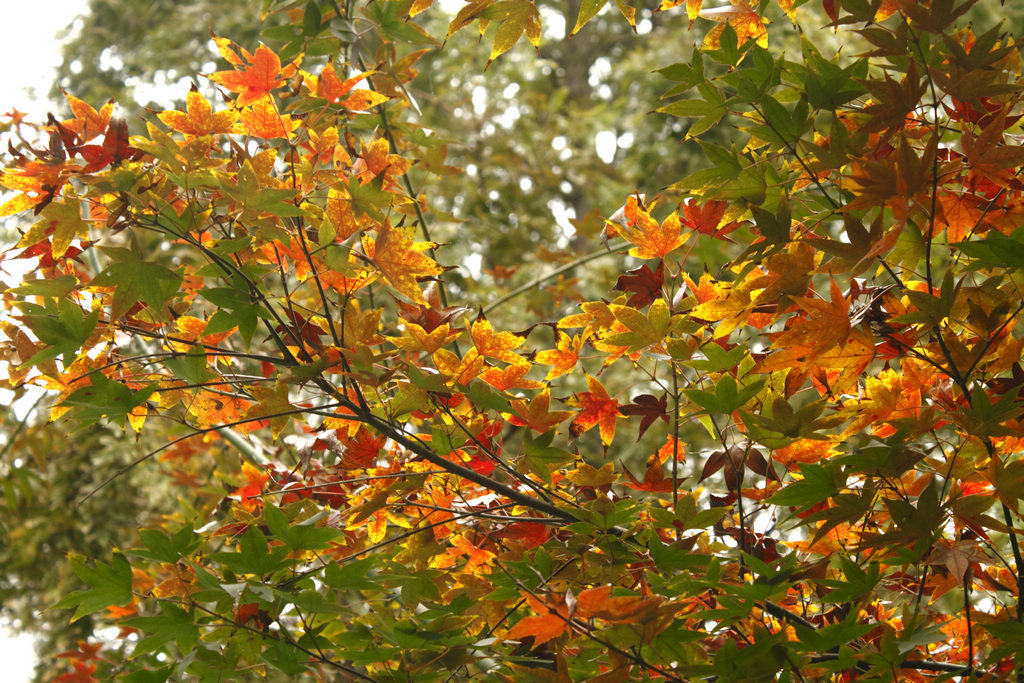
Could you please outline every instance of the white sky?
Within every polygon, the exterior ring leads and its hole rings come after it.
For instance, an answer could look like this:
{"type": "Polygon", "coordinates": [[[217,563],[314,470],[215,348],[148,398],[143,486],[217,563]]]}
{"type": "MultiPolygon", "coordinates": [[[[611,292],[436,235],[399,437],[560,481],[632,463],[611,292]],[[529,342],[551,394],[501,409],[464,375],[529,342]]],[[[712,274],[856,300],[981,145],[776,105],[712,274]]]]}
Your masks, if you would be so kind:
{"type": "MultiPolygon", "coordinates": [[[[53,77],[54,70],[60,61],[56,33],[68,25],[85,7],[87,0],[44,0],[37,2],[2,0],[2,21],[0,25],[0,63],[5,65],[0,81],[0,114],[15,108],[30,115],[31,120],[44,124],[46,113],[53,107],[43,99],[48,91],[53,77]],[[37,97],[30,97],[28,89],[35,89],[37,97]]],[[[0,623],[0,660],[3,664],[3,683],[24,683],[31,680],[34,655],[31,636],[14,637],[4,624],[0,623]]]]}

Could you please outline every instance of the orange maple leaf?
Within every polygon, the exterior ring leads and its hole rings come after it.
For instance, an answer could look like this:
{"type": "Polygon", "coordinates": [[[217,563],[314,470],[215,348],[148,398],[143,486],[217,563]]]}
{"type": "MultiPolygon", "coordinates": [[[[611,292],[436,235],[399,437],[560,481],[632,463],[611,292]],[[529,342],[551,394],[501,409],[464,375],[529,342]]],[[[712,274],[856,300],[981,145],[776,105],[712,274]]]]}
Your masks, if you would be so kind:
{"type": "Polygon", "coordinates": [[[630,256],[643,259],[661,258],[684,245],[686,241],[682,234],[682,224],[677,213],[673,212],[660,225],[640,203],[635,195],[628,198],[624,211],[624,217],[627,222],[625,229],[620,230],[623,237],[636,246],[629,251],[630,256]]]}
{"type": "Polygon", "coordinates": [[[269,479],[268,473],[247,462],[242,462],[242,474],[246,481],[244,485],[235,489],[230,495],[230,497],[238,498],[241,506],[246,509],[252,511],[258,509],[262,504],[261,496],[264,487],[269,479]]]}
{"type": "Polygon", "coordinates": [[[239,93],[236,104],[242,107],[270,97],[271,91],[284,85],[295,71],[295,65],[290,65],[283,70],[278,56],[273,50],[261,44],[253,55],[243,50],[241,60],[236,54],[234,58],[227,57],[225,51],[231,51],[231,46],[224,44],[222,39],[218,44],[222,53],[237,69],[214,72],[209,78],[230,91],[239,93]]]}
{"type": "Polygon", "coordinates": [[[477,546],[468,539],[464,533],[451,538],[452,546],[443,554],[435,556],[429,564],[434,568],[450,568],[464,555],[467,559],[463,571],[467,573],[477,573],[484,574],[489,572],[489,566],[495,557],[494,553],[477,546]]]}
{"type": "Polygon", "coordinates": [[[570,425],[570,432],[574,438],[598,424],[602,444],[607,447],[611,444],[615,431],[616,420],[619,416],[618,401],[609,397],[608,393],[598,379],[587,374],[588,391],[575,394],[571,402],[582,409],[570,425]]]}
{"type": "Polygon", "coordinates": [[[528,402],[522,399],[511,400],[511,405],[518,415],[508,415],[509,423],[518,426],[524,426],[541,433],[546,432],[572,415],[572,411],[550,411],[550,390],[546,388],[542,392],[528,402]]]}
{"type": "Polygon", "coordinates": [[[189,596],[198,590],[195,571],[188,565],[183,562],[173,563],[161,563],[161,571],[166,577],[152,589],[151,593],[153,597],[160,599],[175,597],[185,597],[189,596]]]}
{"type": "Polygon", "coordinates": [[[414,242],[412,229],[400,227],[393,228],[386,222],[377,229],[376,239],[364,238],[364,250],[369,258],[374,262],[389,283],[400,293],[419,304],[427,304],[416,279],[436,276],[444,271],[429,255],[421,253],[438,246],[431,242],[414,242]]]}
{"type": "Polygon", "coordinates": [[[205,390],[201,390],[194,400],[189,403],[188,408],[189,413],[195,416],[200,427],[205,427],[217,424],[235,423],[242,419],[250,406],[250,402],[237,397],[205,390]]]}
{"type": "Polygon", "coordinates": [[[336,240],[340,242],[345,240],[353,234],[359,227],[352,208],[351,198],[345,190],[338,188],[330,188],[326,205],[326,212],[334,229],[336,240]]]}
{"type": "Polygon", "coordinates": [[[280,114],[274,104],[268,100],[261,100],[254,103],[251,108],[242,109],[240,129],[246,135],[265,139],[282,138],[289,138],[291,133],[300,125],[300,120],[293,120],[289,114],[280,114]]]}
{"type": "Polygon", "coordinates": [[[577,364],[582,343],[579,336],[572,337],[559,331],[556,349],[540,351],[534,358],[537,363],[554,366],[547,374],[543,380],[548,381],[569,373],[577,364]]]}
{"type": "Polygon", "coordinates": [[[542,382],[526,379],[526,374],[533,368],[532,364],[523,358],[503,368],[493,367],[486,368],[480,375],[481,379],[500,391],[508,391],[512,389],[538,389],[544,386],[542,382]]]}
{"type": "Polygon", "coordinates": [[[831,283],[831,302],[807,297],[795,301],[809,316],[797,318],[790,329],[774,340],[773,347],[781,349],[799,349],[800,356],[811,361],[831,349],[844,344],[850,333],[849,304],[833,279],[831,283]]]}
{"type": "Polygon", "coordinates": [[[174,130],[190,136],[200,136],[221,133],[228,133],[233,132],[233,126],[238,117],[238,112],[227,110],[214,113],[210,104],[194,85],[186,96],[186,112],[175,110],[164,111],[157,115],[162,122],[174,130]]]}
{"type": "Polygon", "coordinates": [[[68,104],[75,118],[61,122],[61,126],[77,134],[83,143],[88,141],[102,134],[107,130],[114,106],[113,99],[107,101],[98,111],[86,102],[69,94],[65,93],[68,104]]]}
{"type": "Polygon", "coordinates": [[[77,640],[78,649],[61,652],[53,656],[56,658],[64,658],[81,661],[100,660],[99,654],[102,648],[102,643],[91,644],[86,640],[77,640]]]}
{"type": "Polygon", "coordinates": [[[534,648],[560,635],[566,630],[568,623],[565,618],[553,613],[523,617],[506,635],[507,640],[520,640],[527,637],[532,637],[534,648]]]}
{"type": "Polygon", "coordinates": [[[485,318],[481,317],[472,323],[470,331],[475,347],[482,356],[489,357],[511,363],[516,363],[522,361],[522,357],[512,351],[525,343],[523,338],[510,332],[494,332],[490,322],[485,318]]]}
{"type": "Polygon", "coordinates": [[[624,469],[624,473],[629,481],[624,485],[630,488],[641,491],[656,492],[668,492],[673,490],[673,481],[671,477],[666,478],[663,465],[659,459],[655,456],[650,463],[645,473],[643,480],[638,480],[628,469],[624,469]]]}
{"type": "Polygon", "coordinates": [[[390,153],[390,145],[386,138],[378,138],[369,145],[365,147],[353,166],[352,170],[363,184],[368,183],[383,174],[384,178],[383,187],[388,188],[394,187],[396,178],[408,172],[411,166],[411,161],[399,155],[390,153]]]}
{"type": "Polygon", "coordinates": [[[941,217],[946,226],[947,243],[951,244],[963,241],[972,233],[980,228],[985,212],[982,208],[984,204],[981,198],[969,193],[958,194],[944,192],[939,195],[939,201],[942,208],[941,217]]]}
{"type": "Polygon", "coordinates": [[[436,351],[432,357],[436,367],[442,374],[448,376],[448,381],[456,384],[465,385],[477,377],[484,368],[484,360],[476,348],[470,348],[461,359],[449,350],[442,348],[436,351]]]}
{"type": "Polygon", "coordinates": [[[343,81],[338,77],[332,63],[328,63],[321,72],[320,77],[315,79],[314,89],[317,96],[330,102],[337,102],[346,109],[355,111],[368,109],[387,101],[389,96],[370,90],[364,89],[352,89],[359,83],[375,72],[371,70],[357,74],[343,81]],[[338,100],[348,94],[345,100],[338,100]]]}
{"type": "Polygon", "coordinates": [[[721,200],[709,200],[699,204],[691,199],[685,202],[682,207],[684,215],[682,221],[684,225],[700,233],[719,239],[728,239],[724,236],[737,229],[741,223],[733,221],[719,227],[728,207],[728,203],[721,200]]]}

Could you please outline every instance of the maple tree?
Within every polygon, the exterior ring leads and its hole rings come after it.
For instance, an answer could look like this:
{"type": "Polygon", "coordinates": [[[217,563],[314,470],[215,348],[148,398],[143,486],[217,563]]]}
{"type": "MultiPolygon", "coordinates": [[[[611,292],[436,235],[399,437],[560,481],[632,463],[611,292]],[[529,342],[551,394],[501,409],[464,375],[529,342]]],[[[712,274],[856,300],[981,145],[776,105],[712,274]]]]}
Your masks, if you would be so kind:
{"type": "MultiPolygon", "coordinates": [[[[29,273],[4,296],[8,385],[49,389],[55,428],[118,430],[154,446],[102,482],[75,492],[77,506],[93,506],[135,471],[158,467],[179,489],[180,509],[141,529],[133,545],[67,561],[84,586],[55,605],[121,628],[117,638],[60,653],[53,680],[300,677],[370,680],[664,680],[1024,678],[1018,654],[1024,634],[1022,500],[1022,247],[1021,59],[1014,36],[970,25],[971,13],[994,7],[975,0],[736,1],[722,8],[666,0],[658,11],[684,12],[697,43],[689,60],[657,69],[667,91],[648,108],[686,122],[707,163],[649,198],[634,192],[604,223],[605,244],[476,309],[465,304],[433,228],[446,174],[444,137],[417,118],[413,91],[431,2],[268,2],[265,9],[288,19],[290,41],[248,46],[213,38],[227,67],[210,74],[220,100],[190,90],[183,109],[158,112],[136,136],[111,102],[98,109],[68,94],[71,118],[39,126],[44,141],[11,144],[0,184],[12,191],[0,214],[28,216],[19,241],[2,260],[29,273]],[[619,276],[590,301],[563,283],[532,320],[500,323],[504,302],[597,259],[617,260],[619,276]],[[798,58],[773,48],[773,35],[820,23],[856,49],[828,53],[805,38],[798,58]],[[728,255],[711,273],[699,257],[711,250],[728,255]]],[[[543,17],[530,0],[474,0],[452,17],[443,39],[475,26],[490,46],[482,69],[521,42],[541,42],[543,17]]],[[[582,32],[607,3],[583,2],[567,24],[582,32]]],[[[638,10],[624,0],[616,8],[630,25],[638,10]]]]}

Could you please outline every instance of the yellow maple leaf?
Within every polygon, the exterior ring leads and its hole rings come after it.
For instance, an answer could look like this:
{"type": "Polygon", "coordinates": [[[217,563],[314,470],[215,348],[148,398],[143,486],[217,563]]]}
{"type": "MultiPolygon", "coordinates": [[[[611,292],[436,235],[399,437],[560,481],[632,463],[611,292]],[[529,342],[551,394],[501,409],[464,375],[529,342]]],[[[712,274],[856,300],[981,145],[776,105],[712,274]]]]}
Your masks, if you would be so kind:
{"type": "Polygon", "coordinates": [[[425,305],[426,301],[416,279],[438,276],[443,270],[429,255],[422,253],[437,246],[433,242],[414,242],[412,228],[392,227],[387,222],[378,228],[376,239],[364,238],[364,251],[395,290],[417,303],[425,305]]]}
{"type": "Polygon", "coordinates": [[[158,113],[158,118],[165,124],[174,130],[190,136],[200,136],[221,133],[229,133],[234,132],[234,125],[240,115],[235,111],[227,110],[214,113],[210,104],[194,85],[186,97],[186,111],[171,110],[158,113]]]}
{"type": "Polygon", "coordinates": [[[522,361],[522,357],[512,351],[524,343],[524,339],[510,332],[495,332],[489,321],[483,317],[473,322],[470,331],[475,346],[481,355],[511,363],[516,363],[522,361]]]}

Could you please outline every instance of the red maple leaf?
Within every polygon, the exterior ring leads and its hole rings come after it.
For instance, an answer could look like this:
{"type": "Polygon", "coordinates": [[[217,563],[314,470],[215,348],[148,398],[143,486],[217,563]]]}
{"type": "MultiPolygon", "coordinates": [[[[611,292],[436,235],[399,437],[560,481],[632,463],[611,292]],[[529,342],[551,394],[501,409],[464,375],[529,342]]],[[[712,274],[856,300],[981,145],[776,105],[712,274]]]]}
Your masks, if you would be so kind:
{"type": "Polygon", "coordinates": [[[660,419],[667,423],[668,419],[667,408],[667,395],[663,395],[660,399],[648,394],[643,394],[634,398],[631,404],[620,407],[619,411],[622,415],[631,416],[638,415],[642,416],[638,437],[638,441],[655,420],[660,419]]]}
{"type": "Polygon", "coordinates": [[[715,238],[730,241],[725,236],[739,227],[740,222],[735,221],[719,226],[728,206],[727,202],[719,200],[709,200],[700,204],[688,199],[682,206],[683,211],[682,224],[696,231],[715,238]]]}
{"type": "Polygon", "coordinates": [[[657,269],[652,272],[647,264],[643,264],[638,268],[627,272],[619,277],[614,288],[620,291],[633,293],[626,305],[639,309],[647,306],[662,295],[662,287],[664,283],[664,262],[660,260],[657,269]]]}

